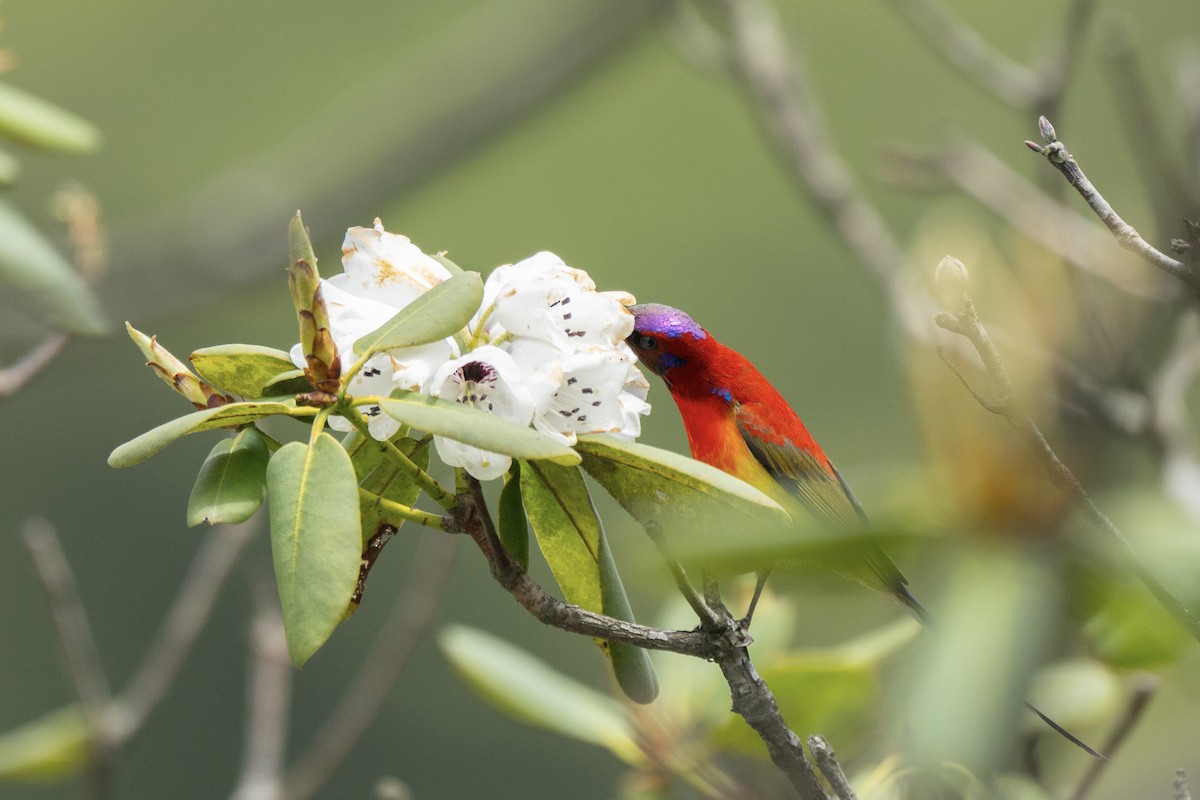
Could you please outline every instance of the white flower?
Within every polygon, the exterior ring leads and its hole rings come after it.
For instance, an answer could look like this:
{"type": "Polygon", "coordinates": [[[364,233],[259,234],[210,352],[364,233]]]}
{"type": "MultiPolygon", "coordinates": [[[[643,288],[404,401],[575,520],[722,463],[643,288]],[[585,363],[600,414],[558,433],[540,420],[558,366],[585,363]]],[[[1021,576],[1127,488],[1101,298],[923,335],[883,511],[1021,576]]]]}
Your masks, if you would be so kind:
{"type": "MultiPolygon", "coordinates": [[[[349,369],[358,358],[353,352],[353,342],[378,328],[419,296],[450,276],[444,266],[422,252],[406,237],[386,232],[377,218],[373,228],[352,227],[348,230],[343,245],[343,273],[321,281],[321,289],[329,314],[331,333],[340,355],[342,370],[349,369]]],[[[458,354],[453,338],[414,347],[374,354],[348,384],[347,391],[353,396],[388,395],[395,387],[417,392],[427,390],[436,368],[458,354]]],[[[374,439],[387,440],[399,430],[400,423],[387,415],[376,405],[359,407],[367,417],[370,434],[374,439]]],[[[353,428],[343,417],[330,417],[329,424],[334,430],[347,431],[353,428]]],[[[290,352],[293,363],[304,368],[304,354],[298,343],[290,352]]]]}
{"type": "MultiPolygon", "coordinates": [[[[522,372],[510,354],[495,346],[485,345],[442,365],[434,374],[430,394],[481,410],[527,426],[534,420],[535,404],[522,378],[522,372]]],[[[485,450],[442,436],[434,436],[434,443],[440,457],[447,465],[463,468],[477,479],[488,480],[499,477],[506,472],[513,460],[510,456],[485,450]]]]}
{"type": "Polygon", "coordinates": [[[634,318],[625,306],[634,299],[626,293],[599,293],[587,273],[567,266],[560,258],[550,252],[540,252],[520,262],[496,268],[486,281],[482,311],[487,335],[494,340],[505,332],[515,337],[536,338],[556,345],[565,352],[573,352],[591,345],[614,347],[632,333],[634,318]]]}
{"type": "Polygon", "coordinates": [[[616,349],[593,348],[568,355],[562,363],[564,379],[545,411],[534,421],[534,427],[573,446],[578,434],[599,433],[619,433],[627,428],[625,409],[620,398],[632,367],[633,355],[616,349]]]}

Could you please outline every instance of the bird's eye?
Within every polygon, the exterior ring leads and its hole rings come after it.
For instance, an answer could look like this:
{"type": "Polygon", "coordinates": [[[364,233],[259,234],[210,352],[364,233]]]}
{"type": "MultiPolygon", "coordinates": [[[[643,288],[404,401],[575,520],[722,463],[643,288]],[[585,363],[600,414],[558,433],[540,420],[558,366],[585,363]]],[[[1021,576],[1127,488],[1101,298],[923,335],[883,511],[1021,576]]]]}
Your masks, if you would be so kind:
{"type": "Polygon", "coordinates": [[[652,350],[657,348],[658,344],[657,340],[651,336],[644,334],[637,334],[636,341],[638,347],[643,350],[652,350]]]}

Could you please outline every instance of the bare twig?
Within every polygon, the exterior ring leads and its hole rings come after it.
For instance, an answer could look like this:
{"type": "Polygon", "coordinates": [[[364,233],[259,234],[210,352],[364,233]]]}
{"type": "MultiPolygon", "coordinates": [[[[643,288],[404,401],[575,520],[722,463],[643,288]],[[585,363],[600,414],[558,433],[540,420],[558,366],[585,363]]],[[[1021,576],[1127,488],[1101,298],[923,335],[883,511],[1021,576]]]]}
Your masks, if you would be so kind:
{"type": "Polygon", "coordinates": [[[1173,800],[1192,800],[1188,787],[1186,772],[1182,769],[1177,769],[1173,786],[1173,800]]]}
{"type": "Polygon", "coordinates": [[[1094,759],[1071,795],[1069,800],[1083,800],[1094,785],[1118,750],[1133,731],[1158,688],[1159,681],[1151,675],[1143,675],[1137,682],[1121,717],[1111,732],[1103,747],[1103,751],[1107,754],[1108,759],[1094,759]]]}
{"type": "Polygon", "coordinates": [[[846,164],[831,142],[818,104],[796,50],[789,49],[770,6],[762,0],[724,0],[721,4],[731,26],[731,58],[753,108],[782,158],[797,189],[810,200],[869,273],[884,288],[893,311],[907,333],[920,342],[931,339],[928,322],[933,306],[928,297],[906,282],[902,251],[877,210],[857,188],[846,164]]]}
{"type": "Polygon", "coordinates": [[[214,527],[202,543],[185,576],[173,604],[162,622],[157,639],[122,692],[109,709],[114,737],[122,743],[139,730],[148,715],[166,693],[191,649],[197,636],[209,619],[217,596],[244,546],[261,526],[252,520],[238,525],[214,527]]]}
{"type": "Polygon", "coordinates": [[[932,0],[892,0],[892,4],[913,31],[922,38],[932,51],[943,58],[969,79],[1009,104],[1019,108],[1033,108],[1043,96],[1041,77],[1028,67],[1012,59],[987,43],[977,32],[932,0]]]}
{"type": "Polygon", "coordinates": [[[0,370],[0,399],[4,399],[16,393],[53,361],[71,339],[70,333],[57,332],[47,336],[13,364],[0,370]]]}
{"type": "Polygon", "coordinates": [[[1060,171],[1117,239],[1118,244],[1135,253],[1154,266],[1188,285],[1200,297],[1200,277],[1181,262],[1166,255],[1145,241],[1135,229],[1121,218],[1088,179],[1062,142],[1058,140],[1054,128],[1044,116],[1039,118],[1039,129],[1045,144],[1041,145],[1031,141],[1024,142],[1032,150],[1041,154],[1060,171]]]}
{"type": "Polygon", "coordinates": [[[1165,289],[1176,285],[1155,273],[1147,273],[1136,258],[1112,247],[1111,238],[1084,217],[1049,197],[989,150],[978,143],[955,137],[950,137],[929,154],[890,153],[890,163],[898,168],[899,182],[910,182],[915,170],[918,180],[929,174],[938,176],[964,192],[993,213],[1079,271],[1091,274],[1136,297],[1161,300],[1173,295],[1165,289]]]}
{"type": "Polygon", "coordinates": [[[856,795],[849,783],[841,767],[831,746],[823,737],[814,735],[808,738],[808,746],[819,769],[830,785],[839,800],[857,800],[856,795]]]}
{"type": "Polygon", "coordinates": [[[106,795],[111,762],[115,754],[105,723],[105,710],[111,699],[111,691],[74,577],[53,527],[43,519],[31,519],[26,522],[22,531],[24,542],[30,553],[50,607],[65,667],[73,682],[87,721],[91,750],[88,777],[85,787],[89,797],[98,798],[106,795]]]}
{"type": "Polygon", "coordinates": [[[445,589],[455,557],[457,540],[450,536],[425,537],[423,546],[413,559],[414,574],[396,600],[391,614],[338,705],[285,776],[283,796],[291,800],[307,800],[325,785],[335,770],[353,750],[376,717],[389,691],[404,668],[433,619],[445,589]]]}
{"type": "Polygon", "coordinates": [[[965,267],[955,259],[947,257],[939,267],[939,273],[947,263],[956,264],[962,275],[961,296],[950,311],[939,313],[935,320],[939,327],[965,337],[974,347],[982,362],[992,384],[995,399],[984,408],[1005,418],[1033,452],[1054,485],[1077,503],[1092,524],[1104,532],[1121,548],[1130,567],[1166,610],[1196,638],[1200,641],[1200,620],[1175,597],[1144,565],[1129,541],[1114,523],[1099,509],[1073,472],[1060,460],[1035,421],[1016,401],[1012,383],[1002,360],[965,290],[965,267]]]}
{"type": "Polygon", "coordinates": [[[255,610],[250,630],[250,664],[247,691],[247,717],[241,777],[231,796],[231,800],[277,800],[289,796],[282,791],[282,776],[287,740],[287,723],[291,700],[292,670],[282,618],[274,592],[264,581],[254,584],[252,594],[255,610]]]}

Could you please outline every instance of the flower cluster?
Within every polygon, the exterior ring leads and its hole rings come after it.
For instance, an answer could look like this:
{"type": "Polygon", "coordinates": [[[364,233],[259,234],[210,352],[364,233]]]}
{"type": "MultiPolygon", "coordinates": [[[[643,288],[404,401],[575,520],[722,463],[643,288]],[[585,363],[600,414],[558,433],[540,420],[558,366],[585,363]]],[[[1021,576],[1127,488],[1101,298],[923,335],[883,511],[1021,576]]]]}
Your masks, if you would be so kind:
{"type": "MultiPolygon", "coordinates": [[[[635,357],[624,340],[633,331],[632,296],[622,292],[599,292],[586,273],[568,266],[552,253],[541,252],[517,263],[496,268],[486,280],[482,305],[461,337],[374,354],[348,384],[350,395],[385,396],[397,387],[465,404],[528,426],[573,446],[577,435],[606,432],[633,438],[640,434],[640,416],[650,412],[645,399],[649,386],[635,365],[635,357]]],[[[373,228],[349,228],[343,246],[343,273],[321,282],[333,337],[344,362],[355,341],[377,328],[426,291],[451,276],[445,267],[400,235],[388,233],[377,219],[373,228]]],[[[437,435],[434,445],[445,464],[462,467],[479,479],[497,478],[507,470],[512,459],[437,435]]],[[[400,425],[377,406],[365,406],[371,436],[384,441],[394,435],[400,425]]],[[[299,345],[292,349],[292,360],[302,367],[304,356],[299,345]]],[[[347,431],[350,423],[335,416],[330,427],[347,431]]]]}

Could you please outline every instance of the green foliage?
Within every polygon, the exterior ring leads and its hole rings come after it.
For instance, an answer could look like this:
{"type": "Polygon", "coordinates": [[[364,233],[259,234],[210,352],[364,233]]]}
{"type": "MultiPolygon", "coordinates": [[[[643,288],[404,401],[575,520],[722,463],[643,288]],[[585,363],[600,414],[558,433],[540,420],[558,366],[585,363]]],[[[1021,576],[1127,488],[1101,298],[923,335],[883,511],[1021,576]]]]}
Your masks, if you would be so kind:
{"type": "Polygon", "coordinates": [[[83,710],[77,705],[71,705],[53,712],[0,735],[0,780],[13,781],[51,781],[65,778],[75,773],[86,764],[90,748],[90,742],[83,710]]]}
{"type": "Polygon", "coordinates": [[[56,152],[78,154],[94,152],[99,146],[101,139],[100,131],[89,122],[41,98],[25,92],[7,83],[0,82],[0,135],[22,144],[56,152]]]}
{"type": "Polygon", "coordinates": [[[454,669],[483,697],[498,708],[519,720],[577,740],[601,746],[626,763],[637,766],[643,759],[629,714],[615,701],[563,675],[527,653],[501,639],[468,627],[456,625],[445,628],[439,636],[439,646],[454,669]]]}
{"type": "Polygon", "coordinates": [[[225,523],[230,524],[244,522],[260,507],[266,495],[266,472],[270,454],[266,439],[257,428],[251,426],[240,429],[233,437],[219,441],[202,465],[188,501],[187,522],[190,527],[205,522],[213,524],[225,523]]]}
{"type": "Polygon", "coordinates": [[[335,438],[322,432],[311,445],[299,442],[286,443],[271,459],[267,471],[272,551],[289,652],[296,667],[302,666],[328,638],[347,610],[359,576],[362,542],[357,481],[349,456],[335,438]]]}
{"type": "Polygon", "coordinates": [[[525,570],[529,566],[529,530],[521,491],[520,462],[515,460],[507,475],[499,498],[497,520],[498,533],[501,543],[509,553],[525,570]]]}
{"type": "Polygon", "coordinates": [[[77,334],[96,335],[108,332],[110,325],[97,299],[83,279],[66,260],[21,213],[5,200],[0,199],[0,282],[27,304],[31,305],[51,323],[64,330],[77,334]]]}
{"type": "Polygon", "coordinates": [[[605,435],[581,436],[577,447],[583,458],[583,468],[648,530],[680,533],[686,539],[714,532],[723,532],[729,528],[767,531],[790,525],[789,517],[776,503],[755,488],[713,467],[675,453],[605,435]]]}
{"type": "Polygon", "coordinates": [[[478,272],[461,272],[430,289],[400,311],[382,326],[354,343],[354,352],[361,356],[392,349],[422,345],[451,336],[463,329],[480,306],[483,296],[483,280],[478,272]]]}
{"type": "Polygon", "coordinates": [[[188,359],[198,375],[211,385],[220,387],[226,392],[249,399],[260,399],[265,397],[299,393],[307,389],[307,384],[288,384],[289,380],[302,376],[302,371],[296,369],[288,353],[273,348],[256,345],[230,344],[195,350],[188,359]]]}
{"type": "MultiPolygon", "coordinates": [[[[362,449],[377,452],[381,457],[369,459],[375,465],[359,478],[361,505],[361,521],[363,545],[378,532],[381,526],[387,525],[397,530],[407,521],[385,506],[382,501],[389,501],[408,507],[413,505],[421,493],[421,488],[414,473],[391,459],[383,457],[383,452],[378,443],[371,441],[362,449]]],[[[426,469],[429,463],[430,455],[429,441],[409,438],[402,438],[394,442],[395,446],[419,468],[426,469]]],[[[352,458],[355,464],[356,473],[360,471],[359,458],[352,458]]]]}
{"type": "Polygon", "coordinates": [[[558,464],[571,465],[579,463],[579,455],[568,446],[533,429],[464,405],[417,393],[396,389],[389,398],[382,399],[379,404],[384,411],[398,421],[415,428],[450,438],[490,451],[503,453],[524,459],[548,459],[558,464]]]}
{"type": "Polygon", "coordinates": [[[118,468],[132,466],[150,457],[183,436],[216,428],[240,426],[272,415],[283,415],[299,417],[315,416],[317,409],[296,407],[294,400],[274,402],[239,402],[197,411],[162,424],[113,450],[108,459],[109,466],[118,468]]]}

